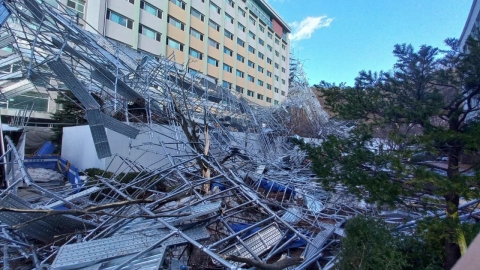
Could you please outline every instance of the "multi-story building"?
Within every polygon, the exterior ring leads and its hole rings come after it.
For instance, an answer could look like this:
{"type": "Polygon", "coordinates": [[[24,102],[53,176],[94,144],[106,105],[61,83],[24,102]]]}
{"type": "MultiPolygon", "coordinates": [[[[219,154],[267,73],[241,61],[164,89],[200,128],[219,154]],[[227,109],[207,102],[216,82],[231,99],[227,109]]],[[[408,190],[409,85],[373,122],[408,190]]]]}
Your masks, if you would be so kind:
{"type": "Polygon", "coordinates": [[[471,34],[480,29],[480,1],[478,0],[473,0],[473,2],[467,19],[459,40],[460,44],[460,48],[464,49],[465,43],[466,41],[471,34]]]}
{"type": "Polygon", "coordinates": [[[80,15],[88,23],[87,28],[95,30],[109,38],[129,46],[136,50],[154,55],[174,56],[174,61],[185,65],[189,72],[194,73],[200,72],[215,80],[218,84],[243,94],[244,97],[258,104],[267,106],[279,104],[288,93],[289,45],[288,35],[290,29],[283,19],[277,14],[265,0],[114,0],[61,0],[64,4],[80,15]]]}
{"type": "MultiPolygon", "coordinates": [[[[468,38],[473,34],[478,38],[480,33],[480,0],[473,0],[473,2],[467,19],[459,40],[459,48],[463,50],[465,49],[465,45],[468,38]]],[[[471,119],[477,116],[479,112],[474,112],[467,115],[467,120],[471,119]]],[[[471,101],[475,102],[474,106],[480,106],[480,98],[471,101]]]]}

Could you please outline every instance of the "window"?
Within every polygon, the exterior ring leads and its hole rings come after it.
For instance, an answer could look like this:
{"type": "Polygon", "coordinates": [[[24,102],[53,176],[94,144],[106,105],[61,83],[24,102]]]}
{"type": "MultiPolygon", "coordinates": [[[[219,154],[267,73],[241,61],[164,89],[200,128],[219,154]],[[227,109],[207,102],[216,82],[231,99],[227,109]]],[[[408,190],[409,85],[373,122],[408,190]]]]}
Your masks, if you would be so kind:
{"type": "Polygon", "coordinates": [[[227,4],[233,8],[234,6],[234,1],[232,0],[227,0],[227,4]]]}
{"type": "Polygon", "coordinates": [[[254,92],[250,90],[247,90],[247,95],[251,97],[254,97],[254,92]]]}
{"type": "Polygon", "coordinates": [[[224,47],[224,53],[229,55],[232,56],[233,56],[233,51],[230,49],[226,47],[224,47]]]}
{"type": "Polygon", "coordinates": [[[272,85],[268,84],[267,83],[267,88],[268,90],[272,90],[272,85]]]}
{"type": "Polygon", "coordinates": [[[267,63],[271,65],[272,64],[272,60],[271,59],[267,57],[267,63]]]}
{"type": "Polygon", "coordinates": [[[223,70],[228,71],[226,72],[232,73],[233,69],[232,67],[226,64],[223,64],[223,70]]]}
{"type": "Polygon", "coordinates": [[[195,9],[191,8],[191,15],[201,20],[202,21],[204,21],[204,15],[195,9]]]}
{"type": "Polygon", "coordinates": [[[267,75],[268,77],[272,77],[272,73],[271,72],[267,70],[267,75]]]}
{"type": "Polygon", "coordinates": [[[188,68],[188,73],[194,76],[198,74],[200,72],[194,69],[188,68]]]}
{"type": "Polygon", "coordinates": [[[215,47],[217,49],[219,49],[220,44],[214,40],[210,38],[209,38],[208,42],[210,46],[215,47]]]}
{"type": "Polygon", "coordinates": [[[196,38],[202,41],[203,41],[203,34],[200,32],[192,28],[190,28],[190,35],[191,35],[196,38]]]}
{"type": "Polygon", "coordinates": [[[125,1],[130,3],[133,4],[135,3],[135,0],[125,0],[125,1]]]}
{"type": "Polygon", "coordinates": [[[173,48],[178,50],[183,51],[184,45],[170,38],[167,38],[167,45],[171,46],[173,48]]]}
{"type": "Polygon", "coordinates": [[[133,29],[133,21],[121,15],[110,10],[107,10],[107,19],[119,24],[130,29],[133,29]]]}
{"type": "Polygon", "coordinates": [[[245,26],[244,26],[240,23],[238,23],[238,28],[243,32],[245,32],[245,26]]]}
{"type": "Polygon", "coordinates": [[[248,81],[253,82],[254,82],[254,77],[250,75],[247,76],[248,81]]]}
{"type": "Polygon", "coordinates": [[[236,70],[236,75],[239,77],[244,78],[244,72],[240,71],[241,70],[236,70]]]}
{"type": "Polygon", "coordinates": [[[224,30],[224,33],[226,37],[232,40],[233,40],[233,34],[227,30],[224,30]]]}
{"type": "Polygon", "coordinates": [[[271,52],[272,50],[272,46],[271,45],[267,45],[267,50],[271,52]]]}
{"type": "Polygon", "coordinates": [[[268,38],[272,39],[273,38],[273,34],[269,32],[267,34],[268,38]]]}
{"type": "Polygon", "coordinates": [[[279,78],[276,74],[275,77],[275,81],[279,81],[279,78]]]}
{"type": "Polygon", "coordinates": [[[74,15],[78,14],[78,16],[82,18],[84,17],[84,13],[85,1],[83,0],[68,0],[67,3],[68,11],[74,15]]]}
{"type": "Polygon", "coordinates": [[[258,66],[258,71],[262,73],[264,72],[264,68],[260,66],[258,66]]]}
{"type": "Polygon", "coordinates": [[[239,54],[237,54],[237,60],[243,63],[244,63],[245,58],[239,54]]]}
{"type": "Polygon", "coordinates": [[[286,59],[286,57],[282,55],[282,61],[285,61],[286,59]]]}
{"type": "Polygon", "coordinates": [[[264,46],[264,41],[263,40],[259,38],[259,44],[263,46],[264,46]]]}
{"type": "Polygon", "coordinates": [[[210,64],[215,66],[218,67],[218,60],[215,59],[209,56],[208,57],[207,61],[209,65],[210,64]]]}
{"type": "Polygon", "coordinates": [[[213,12],[215,12],[219,14],[220,14],[221,9],[219,8],[221,7],[219,7],[212,2],[210,0],[209,7],[210,5],[210,10],[213,12]]]}
{"type": "Polygon", "coordinates": [[[279,44],[279,40],[277,39],[275,39],[275,44],[279,45],[277,44],[279,44]]]}
{"type": "Polygon", "coordinates": [[[282,69],[281,67],[282,73],[286,73],[284,72],[286,71],[285,68],[282,67],[282,69]]]}
{"type": "Polygon", "coordinates": [[[277,63],[274,64],[274,65],[277,70],[279,68],[279,64],[277,63]]]}
{"type": "Polygon", "coordinates": [[[263,100],[263,95],[261,94],[257,94],[257,99],[262,100],[263,100]]]}
{"type": "Polygon", "coordinates": [[[189,55],[199,59],[201,60],[203,58],[202,55],[203,57],[202,53],[194,49],[190,48],[189,51],[189,55]]]}
{"type": "Polygon", "coordinates": [[[285,96],[285,91],[281,91],[281,95],[284,96],[285,96]]]}
{"type": "Polygon", "coordinates": [[[261,80],[257,80],[257,82],[259,86],[263,86],[264,84],[265,83],[261,80]]]}
{"type": "Polygon", "coordinates": [[[238,11],[241,16],[244,17],[245,17],[246,14],[244,10],[239,7],[238,6],[238,11]]]}
{"type": "Polygon", "coordinates": [[[263,32],[265,31],[265,27],[260,24],[259,25],[259,29],[262,33],[263,32]]]}
{"type": "Polygon", "coordinates": [[[254,18],[251,16],[249,16],[249,20],[254,26],[256,22],[255,18],[254,18]]]}
{"type": "Polygon", "coordinates": [[[249,36],[253,39],[255,40],[255,34],[253,32],[249,31],[249,36]]]}
{"type": "Polygon", "coordinates": [[[156,40],[159,41],[161,40],[161,35],[160,33],[145,26],[141,24],[139,26],[139,33],[140,33],[146,36],[156,40]]]}
{"type": "Polygon", "coordinates": [[[183,32],[184,28],[184,24],[176,19],[170,16],[168,16],[168,23],[169,23],[174,26],[182,30],[183,32]]]}
{"type": "Polygon", "coordinates": [[[232,83],[225,81],[223,81],[222,84],[223,87],[229,89],[231,89],[232,85],[232,83]]]}
{"type": "Polygon", "coordinates": [[[279,57],[279,52],[275,50],[275,56],[279,57]]]}
{"type": "Polygon", "coordinates": [[[272,101],[273,100],[269,97],[266,97],[266,101],[267,103],[271,103],[272,101]]]}
{"type": "Polygon", "coordinates": [[[239,38],[237,38],[237,44],[238,44],[243,47],[245,47],[245,42],[239,38]]]}
{"type": "Polygon", "coordinates": [[[159,17],[157,18],[162,18],[162,11],[154,6],[144,1],[141,1],[140,4],[140,8],[153,15],[159,17]]]}
{"type": "Polygon", "coordinates": [[[282,79],[282,83],[284,86],[286,82],[285,79],[282,79]]]}
{"type": "Polygon", "coordinates": [[[282,49],[286,50],[284,49],[286,49],[286,45],[284,44],[282,44],[282,49]]]}
{"type": "Polygon", "coordinates": [[[255,49],[251,46],[249,46],[248,49],[248,51],[254,54],[255,53],[255,49]]]}
{"type": "Polygon", "coordinates": [[[251,61],[249,60],[248,62],[248,66],[254,68],[255,66],[255,64],[251,61]]]}
{"type": "Polygon", "coordinates": [[[244,88],[239,86],[236,86],[236,90],[235,88],[236,92],[241,93],[243,94],[244,92],[244,88]]]}
{"type": "Polygon", "coordinates": [[[209,20],[209,26],[216,30],[217,31],[221,30],[220,29],[220,25],[211,20],[209,20]]]}
{"type": "Polygon", "coordinates": [[[232,23],[233,25],[234,19],[234,18],[227,13],[225,13],[225,17],[228,22],[229,20],[231,24],[232,23]]]}
{"type": "Polygon", "coordinates": [[[184,10],[185,10],[186,6],[186,5],[183,1],[177,0],[168,0],[171,2],[184,10]]]}
{"type": "Polygon", "coordinates": [[[279,89],[275,87],[274,90],[275,93],[279,93],[279,89]]]}
{"type": "Polygon", "coordinates": [[[274,101],[274,105],[278,105],[279,103],[279,101],[275,100],[274,101]]]}
{"type": "Polygon", "coordinates": [[[258,57],[262,59],[264,59],[264,54],[260,52],[258,52],[258,57]]]}

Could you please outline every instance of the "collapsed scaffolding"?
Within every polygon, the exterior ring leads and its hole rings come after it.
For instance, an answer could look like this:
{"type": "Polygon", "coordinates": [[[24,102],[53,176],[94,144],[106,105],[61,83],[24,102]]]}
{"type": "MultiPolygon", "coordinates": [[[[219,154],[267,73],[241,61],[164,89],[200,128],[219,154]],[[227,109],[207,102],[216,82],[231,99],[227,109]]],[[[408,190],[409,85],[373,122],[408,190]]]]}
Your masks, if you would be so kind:
{"type": "MultiPolygon", "coordinates": [[[[0,99],[6,100],[36,88],[42,88],[61,95],[68,89],[77,99],[88,121],[98,158],[110,157],[112,161],[106,170],[89,177],[72,176],[69,186],[62,183],[40,183],[32,178],[23,157],[11,139],[6,136],[7,148],[2,158],[6,160],[8,175],[5,188],[0,194],[0,242],[3,246],[3,268],[100,269],[237,269],[248,266],[264,269],[331,269],[335,262],[335,248],[344,234],[342,226],[350,216],[371,212],[397,224],[420,217],[414,214],[401,212],[379,212],[349,195],[340,186],[336,194],[327,193],[319,187],[304,155],[289,140],[298,127],[291,125],[304,118],[318,130],[327,125],[328,118],[319,104],[312,101],[310,90],[301,69],[292,70],[295,78],[291,80],[289,97],[282,107],[266,108],[250,103],[237,93],[219,86],[205,75],[187,73],[187,66],[175,63],[174,56],[160,57],[137,52],[82,28],[86,23],[59,4],[58,8],[32,0],[20,0],[13,2],[0,2],[0,47],[11,46],[13,52],[0,60],[0,68],[13,64],[20,68],[0,75],[1,92],[0,99]],[[139,144],[130,144],[128,148],[155,154],[157,166],[148,166],[131,157],[117,154],[110,148],[105,128],[129,137],[131,142],[141,134],[147,134],[149,140],[139,144]],[[303,104],[304,112],[294,109],[303,104]]],[[[470,203],[463,208],[467,212],[474,203],[470,203]]],[[[413,222],[401,226],[406,230],[413,222]]]]}

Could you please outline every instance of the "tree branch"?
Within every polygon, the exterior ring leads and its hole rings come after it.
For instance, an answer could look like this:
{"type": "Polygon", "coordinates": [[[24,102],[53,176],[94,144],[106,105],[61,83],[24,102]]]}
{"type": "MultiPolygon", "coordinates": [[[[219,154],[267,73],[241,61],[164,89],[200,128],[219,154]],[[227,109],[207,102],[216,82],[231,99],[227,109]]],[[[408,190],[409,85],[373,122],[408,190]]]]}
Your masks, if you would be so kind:
{"type": "Polygon", "coordinates": [[[302,263],[303,262],[303,258],[296,257],[294,258],[288,258],[275,262],[276,263],[269,264],[257,261],[253,259],[250,259],[236,256],[232,255],[220,255],[219,253],[219,256],[226,260],[237,262],[245,263],[251,266],[253,266],[259,269],[264,270],[281,270],[288,267],[298,265],[302,263]]]}

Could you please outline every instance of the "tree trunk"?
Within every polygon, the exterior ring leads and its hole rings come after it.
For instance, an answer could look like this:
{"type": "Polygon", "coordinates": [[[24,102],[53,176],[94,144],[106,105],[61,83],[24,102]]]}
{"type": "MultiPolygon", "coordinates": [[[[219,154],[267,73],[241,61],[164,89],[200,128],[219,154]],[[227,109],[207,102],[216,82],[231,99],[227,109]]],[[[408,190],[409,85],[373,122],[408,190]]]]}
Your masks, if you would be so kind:
{"type": "MultiPolygon", "coordinates": [[[[444,196],[446,204],[446,223],[448,226],[446,229],[444,268],[448,270],[452,268],[461,256],[461,249],[465,242],[463,232],[459,231],[458,225],[459,225],[458,209],[459,203],[459,195],[454,192],[450,192],[444,196]]],[[[447,176],[450,181],[454,181],[455,177],[459,174],[459,162],[460,148],[456,146],[456,142],[451,142],[454,146],[449,149],[449,158],[448,163],[447,176]]]]}
{"type": "Polygon", "coordinates": [[[452,193],[445,195],[445,197],[447,208],[447,224],[451,225],[446,229],[445,250],[444,269],[448,270],[452,268],[461,256],[460,246],[458,243],[458,233],[455,227],[450,226],[460,221],[458,219],[458,215],[459,195],[452,193]]]}

